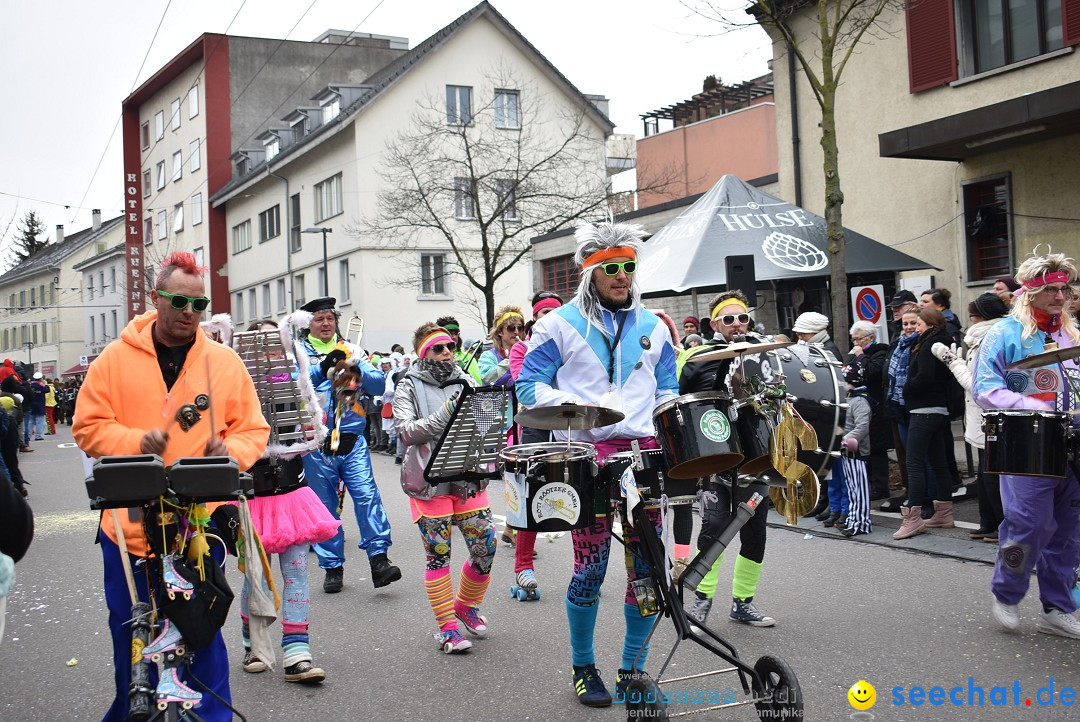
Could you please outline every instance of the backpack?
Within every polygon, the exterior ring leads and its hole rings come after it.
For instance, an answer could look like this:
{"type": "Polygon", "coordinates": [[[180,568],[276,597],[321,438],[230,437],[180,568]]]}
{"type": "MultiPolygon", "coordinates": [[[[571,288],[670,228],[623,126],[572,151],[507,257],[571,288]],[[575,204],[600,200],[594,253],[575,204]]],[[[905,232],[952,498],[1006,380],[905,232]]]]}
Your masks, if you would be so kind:
{"type": "Polygon", "coordinates": [[[949,371],[947,383],[947,401],[946,405],[950,420],[956,420],[965,416],[966,406],[966,393],[963,387],[952,373],[949,371]]]}

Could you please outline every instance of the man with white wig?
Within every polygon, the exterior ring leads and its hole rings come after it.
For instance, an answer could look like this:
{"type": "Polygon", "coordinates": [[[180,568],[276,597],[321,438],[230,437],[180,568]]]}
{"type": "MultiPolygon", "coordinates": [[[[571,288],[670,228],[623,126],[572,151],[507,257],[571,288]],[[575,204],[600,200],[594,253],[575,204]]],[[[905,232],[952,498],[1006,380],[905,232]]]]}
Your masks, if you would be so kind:
{"type": "MultiPolygon", "coordinates": [[[[658,317],[641,306],[639,289],[635,280],[637,247],[645,232],[640,226],[608,222],[580,225],[575,234],[578,244],[575,260],[581,268],[581,283],[572,301],[542,317],[534,327],[517,385],[518,400],[529,408],[553,406],[564,403],[591,404],[617,409],[626,415],[618,424],[575,433],[574,440],[594,443],[600,463],[611,454],[630,450],[634,440],[643,448],[657,448],[651,417],[655,408],[678,394],[675,354],[668,328],[658,317]]],[[[593,642],[602,583],[606,574],[611,542],[611,518],[606,509],[593,526],[572,532],[575,557],[573,573],[565,599],[573,661],[573,683],[580,703],[590,706],[610,706],[612,699],[596,667],[593,642]]],[[[642,648],[653,619],[641,613],[632,583],[649,584],[649,571],[642,562],[627,554],[627,585],[623,608],[626,630],[616,690],[622,692],[641,670],[633,665],[639,652],[642,667],[648,650],[642,648]]],[[[659,528],[659,510],[650,510],[649,519],[659,528]]],[[[566,432],[555,432],[555,439],[566,439],[566,432]]],[[[596,501],[606,507],[606,497],[596,501]]]]}
{"type": "MultiPolygon", "coordinates": [[[[1032,569],[1036,569],[1042,612],[1037,622],[1037,631],[1080,640],[1080,622],[1074,614],[1077,607],[1071,592],[1075,584],[1075,569],[1080,559],[1080,485],[1073,465],[1064,478],[1005,474],[1000,475],[1004,519],[999,528],[999,548],[991,583],[993,618],[1009,632],[1020,628],[1018,606],[1028,591],[1032,569]]],[[[984,409],[1024,409],[1036,411],[1074,412],[1079,408],[1080,370],[1075,359],[1025,370],[1005,368],[1010,364],[1045,350],[1050,341],[1065,349],[1080,344],[1080,331],[1071,315],[1062,311],[1071,298],[1069,285],[1077,280],[1077,269],[1072,259],[1051,252],[1045,256],[1034,256],[1022,262],[1015,276],[1020,285],[1010,314],[988,330],[976,358],[972,391],[975,402],[984,409]]],[[[1080,422],[1080,416],[1068,416],[1073,427],[1080,422]]]]}

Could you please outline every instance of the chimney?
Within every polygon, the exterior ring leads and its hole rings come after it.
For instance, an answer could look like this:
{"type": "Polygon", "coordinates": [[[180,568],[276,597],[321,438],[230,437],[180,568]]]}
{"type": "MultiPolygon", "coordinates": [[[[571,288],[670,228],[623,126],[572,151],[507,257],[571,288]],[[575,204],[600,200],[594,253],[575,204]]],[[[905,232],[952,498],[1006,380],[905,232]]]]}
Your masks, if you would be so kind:
{"type": "Polygon", "coordinates": [[[63,242],[64,238],[64,226],[59,224],[56,227],[56,243],[59,244],[63,242]]]}
{"type": "Polygon", "coordinates": [[[95,231],[99,230],[101,227],[101,209],[92,209],[92,230],[95,231]]]}

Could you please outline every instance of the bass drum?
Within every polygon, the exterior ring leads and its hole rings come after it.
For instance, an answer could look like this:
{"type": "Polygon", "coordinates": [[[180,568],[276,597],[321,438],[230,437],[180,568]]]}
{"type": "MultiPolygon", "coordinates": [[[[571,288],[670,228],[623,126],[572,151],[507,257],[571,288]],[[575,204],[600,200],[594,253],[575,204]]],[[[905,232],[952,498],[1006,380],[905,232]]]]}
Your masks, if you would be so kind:
{"type": "Polygon", "coordinates": [[[834,458],[828,452],[838,452],[843,434],[847,394],[841,373],[842,362],[819,344],[800,343],[786,348],[753,355],[748,354],[739,359],[733,360],[728,381],[737,400],[745,394],[740,390],[745,384],[739,380],[740,369],[745,381],[758,375],[764,383],[777,383],[782,373],[789,396],[794,397],[793,406],[800,416],[815,429],[822,453],[799,451],[798,459],[809,466],[822,480],[831,468],[834,458]]]}

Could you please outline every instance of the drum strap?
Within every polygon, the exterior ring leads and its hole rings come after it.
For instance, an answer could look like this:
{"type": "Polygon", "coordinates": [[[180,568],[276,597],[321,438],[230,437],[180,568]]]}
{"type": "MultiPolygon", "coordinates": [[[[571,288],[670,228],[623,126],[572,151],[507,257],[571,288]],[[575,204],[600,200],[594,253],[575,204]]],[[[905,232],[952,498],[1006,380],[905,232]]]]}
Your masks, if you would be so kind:
{"type": "Polygon", "coordinates": [[[608,341],[606,335],[602,334],[609,351],[609,362],[608,367],[609,383],[614,384],[615,360],[615,351],[620,341],[625,322],[630,314],[630,309],[627,309],[618,324],[613,341],[608,341]]]}

